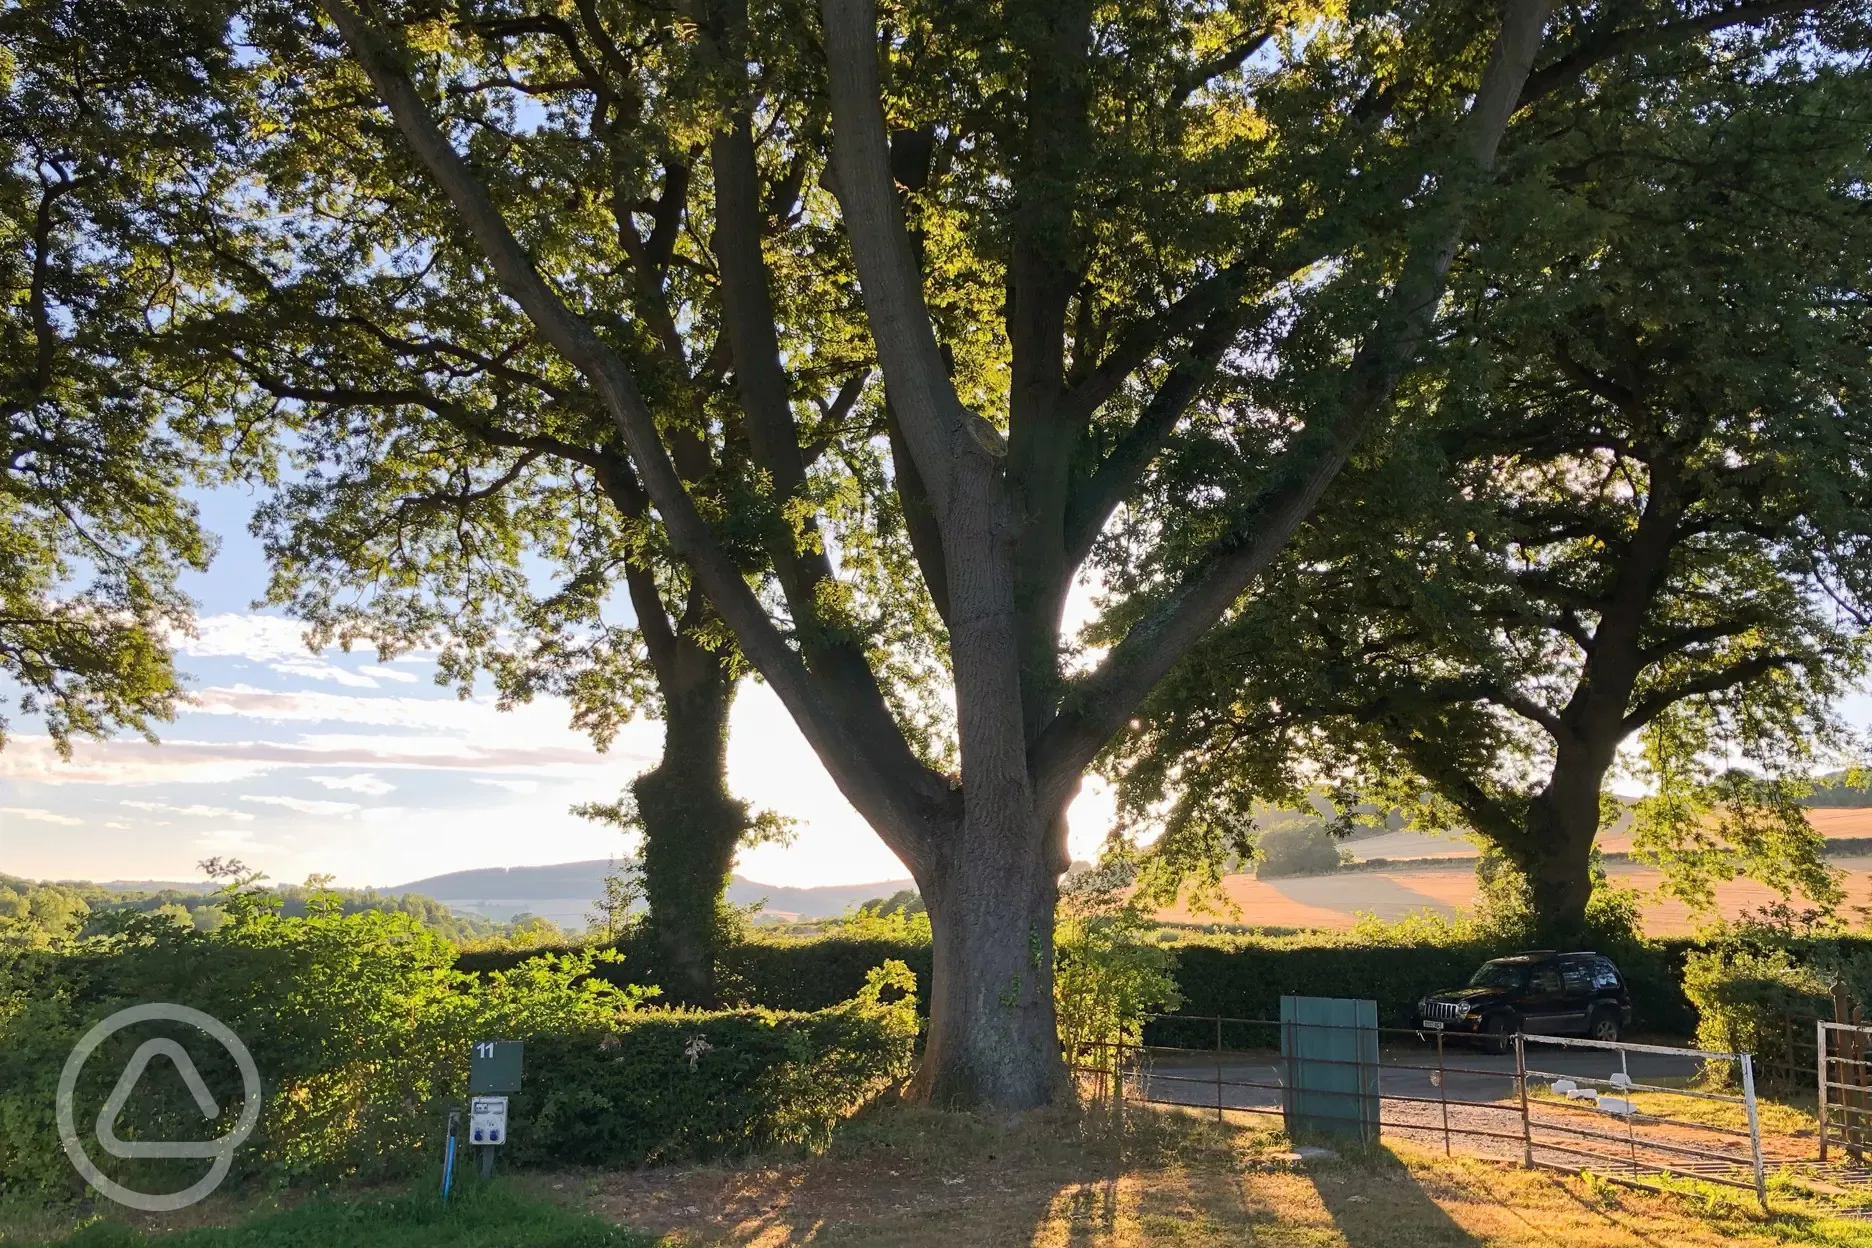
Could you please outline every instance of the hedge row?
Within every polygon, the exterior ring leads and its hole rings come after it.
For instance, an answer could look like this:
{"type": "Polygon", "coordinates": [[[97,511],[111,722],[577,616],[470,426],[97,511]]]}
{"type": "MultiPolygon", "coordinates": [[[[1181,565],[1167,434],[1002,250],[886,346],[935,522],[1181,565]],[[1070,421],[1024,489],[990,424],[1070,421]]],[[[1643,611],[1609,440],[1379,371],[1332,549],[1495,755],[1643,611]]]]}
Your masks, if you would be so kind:
{"type": "MultiPolygon", "coordinates": [[[[1181,1015],[1238,1019],[1277,1019],[1282,995],[1324,995],[1376,1000],[1381,1027],[1410,1027],[1417,1022],[1416,1002],[1431,992],[1462,985],[1483,961],[1516,951],[1511,945],[1486,941],[1365,945],[1342,939],[1284,937],[1226,945],[1192,944],[1179,949],[1177,976],[1184,1000],[1181,1015]]],[[[1669,944],[1602,950],[1618,962],[1632,990],[1639,1028],[1679,1035],[1692,1031],[1696,1018],[1682,992],[1680,974],[1683,950],[1669,944]]],[[[1164,1020],[1146,1031],[1150,1043],[1209,1048],[1216,1043],[1215,1024],[1164,1020]]],[[[1267,1029],[1224,1027],[1222,1039],[1226,1046],[1273,1043],[1277,1038],[1267,1029]]]]}
{"type": "MultiPolygon", "coordinates": [[[[717,971],[724,1004],[794,1011],[824,1010],[852,998],[864,987],[869,970],[893,959],[905,963],[921,984],[928,985],[933,958],[928,942],[828,937],[809,939],[753,939],[730,947],[717,971]]],[[[484,973],[507,970],[538,954],[570,952],[569,948],[529,951],[475,950],[462,953],[455,963],[457,970],[484,973]]],[[[646,957],[627,940],[614,946],[620,960],[597,965],[595,974],[619,986],[649,980],[646,957]]]]}
{"type": "Polygon", "coordinates": [[[917,1027],[913,1014],[844,1006],[809,1013],[764,1011],[639,1014],[620,1030],[537,1036],[527,1042],[525,1088],[511,1099],[511,1159],[518,1164],[630,1165],[708,1159],[776,1146],[823,1147],[839,1120],[910,1073],[917,1027]]]}
{"type": "MultiPolygon", "coordinates": [[[[1464,983],[1482,961],[1517,951],[1513,944],[1480,940],[1401,940],[1374,943],[1350,933],[1202,937],[1177,944],[1177,977],[1185,1019],[1277,1020],[1282,994],[1345,996],[1377,1001],[1381,1025],[1403,1027],[1415,1022],[1415,1004],[1425,994],[1464,983]]],[[[927,985],[931,958],[927,943],[834,937],[751,941],[734,948],[723,965],[723,984],[735,1001],[752,1006],[798,1010],[819,1010],[851,997],[862,987],[866,970],[888,959],[904,961],[927,985]]],[[[1619,964],[1632,990],[1638,1030],[1683,1038],[1697,1031],[1698,1012],[1684,992],[1684,962],[1702,946],[1685,937],[1599,947],[1619,964]]],[[[1213,1022],[1162,1020],[1147,1030],[1149,1043],[1211,1048],[1217,1039],[1213,1022]]],[[[465,970],[494,970],[519,958],[515,953],[465,953],[458,965],[465,970]]],[[[1225,1029],[1224,1044],[1266,1043],[1251,1028],[1225,1029]]],[[[626,946],[623,960],[604,972],[628,983],[633,961],[626,946]]],[[[1872,937],[1845,937],[1830,943],[1872,952],[1872,937]]],[[[1793,942],[1789,947],[1795,959],[1805,959],[1815,942],[1793,942]]]]}
{"type": "MultiPolygon", "coordinates": [[[[242,1038],[263,1077],[264,1110],[251,1142],[236,1154],[233,1181],[256,1183],[402,1178],[435,1157],[448,1108],[465,1098],[471,1041],[520,1038],[527,1045],[524,1089],[515,1099],[510,1159],[522,1163],[625,1165],[710,1158],[768,1146],[823,1143],[841,1117],[908,1074],[919,1028],[908,970],[874,965],[853,977],[845,1000],[812,1012],[747,1009],[706,1013],[649,1007],[594,974],[618,969],[589,950],[538,956],[476,976],[450,966],[456,951],[402,916],[373,913],[282,919],[265,913],[242,916],[212,934],[151,920],[119,934],[52,949],[16,951],[0,945],[0,1200],[82,1198],[84,1186],[63,1152],[54,1118],[54,1091],[67,1056],[92,1025],[126,1006],[158,999],[207,1011],[242,1038]]],[[[92,1121],[137,1044],[155,1034],[173,1033],[216,1090],[241,1086],[228,1053],[190,1028],[140,1025],[112,1035],[83,1069],[76,1096],[79,1123],[92,1121]]],[[[124,1139],[193,1139],[202,1134],[201,1112],[179,1078],[144,1079],[117,1127],[124,1139]]],[[[100,1163],[117,1180],[172,1192],[200,1174],[200,1163],[145,1159],[100,1163]]]]}

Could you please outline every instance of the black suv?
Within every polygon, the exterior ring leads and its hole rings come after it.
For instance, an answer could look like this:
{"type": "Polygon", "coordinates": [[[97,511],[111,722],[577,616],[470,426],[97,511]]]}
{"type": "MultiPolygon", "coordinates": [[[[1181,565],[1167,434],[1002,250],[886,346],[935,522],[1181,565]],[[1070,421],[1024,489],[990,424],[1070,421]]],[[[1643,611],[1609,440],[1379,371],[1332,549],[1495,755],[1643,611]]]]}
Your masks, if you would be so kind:
{"type": "Polygon", "coordinates": [[[1422,1029],[1455,1034],[1478,1034],[1494,1038],[1498,1047],[1513,1033],[1579,1035],[1615,1042],[1632,1020],[1631,996],[1620,972],[1610,960],[1593,952],[1531,951],[1489,961],[1478,969],[1464,988],[1433,993],[1419,1001],[1418,1013],[1422,1029]]]}

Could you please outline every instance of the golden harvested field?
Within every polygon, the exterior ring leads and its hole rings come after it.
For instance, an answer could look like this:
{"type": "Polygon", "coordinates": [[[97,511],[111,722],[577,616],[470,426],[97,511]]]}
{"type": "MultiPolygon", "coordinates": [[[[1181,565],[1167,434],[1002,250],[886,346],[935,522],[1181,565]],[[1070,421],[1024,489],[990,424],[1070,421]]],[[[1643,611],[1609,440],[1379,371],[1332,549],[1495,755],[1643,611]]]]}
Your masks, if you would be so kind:
{"type": "MultiPolygon", "coordinates": [[[[1160,912],[1160,919],[1179,922],[1226,922],[1270,926],[1350,928],[1362,911],[1390,921],[1423,909],[1451,915],[1472,905],[1475,882],[1470,864],[1453,862],[1448,868],[1434,866],[1269,880],[1242,874],[1226,878],[1223,889],[1236,911],[1197,912],[1184,905],[1160,912]]],[[[1361,857],[1393,856],[1409,850],[1422,857],[1450,857],[1474,852],[1467,844],[1402,833],[1353,845],[1361,857]]],[[[1823,809],[1810,813],[1811,823],[1828,839],[1872,837],[1872,809],[1823,809]]],[[[1733,917],[1779,899],[1770,889],[1750,881],[1735,881],[1716,890],[1721,913],[1733,917]]],[[[1692,927],[1686,906],[1670,899],[1652,899],[1645,905],[1646,927],[1654,935],[1682,934],[1692,927]]],[[[1834,859],[1832,864],[1847,872],[1847,907],[1872,905],[1872,856],[1834,859]]],[[[1612,863],[1607,870],[1617,884],[1647,892],[1654,891],[1662,878],[1656,869],[1632,863],[1612,863]]],[[[1602,838],[1602,847],[1610,853],[1630,850],[1630,833],[1615,831],[1602,838]]]]}

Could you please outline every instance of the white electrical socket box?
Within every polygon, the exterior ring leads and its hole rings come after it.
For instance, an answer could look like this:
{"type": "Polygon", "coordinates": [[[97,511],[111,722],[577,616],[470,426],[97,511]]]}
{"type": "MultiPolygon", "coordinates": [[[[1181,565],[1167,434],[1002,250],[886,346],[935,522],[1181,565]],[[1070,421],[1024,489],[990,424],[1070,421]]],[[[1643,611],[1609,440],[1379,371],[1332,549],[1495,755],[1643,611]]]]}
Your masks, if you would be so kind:
{"type": "Polygon", "coordinates": [[[507,1132],[508,1096],[478,1096],[471,1098],[468,1131],[468,1143],[475,1145],[500,1145],[506,1142],[507,1132]]]}

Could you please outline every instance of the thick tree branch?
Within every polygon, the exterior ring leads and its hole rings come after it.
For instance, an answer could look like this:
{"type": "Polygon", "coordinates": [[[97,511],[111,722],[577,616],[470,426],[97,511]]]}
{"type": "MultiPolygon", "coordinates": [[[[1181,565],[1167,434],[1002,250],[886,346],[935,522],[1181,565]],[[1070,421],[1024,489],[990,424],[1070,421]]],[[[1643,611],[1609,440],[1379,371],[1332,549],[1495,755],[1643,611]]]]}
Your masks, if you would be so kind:
{"type": "Polygon", "coordinates": [[[1576,81],[1592,67],[1616,57],[1663,47],[1735,26],[1828,7],[1834,0],[1746,0],[1746,2],[1691,18],[1650,26],[1608,31],[1589,37],[1581,47],[1528,75],[1516,107],[1523,107],[1576,81]]]}
{"type": "Polygon", "coordinates": [[[1178,360],[1134,424],[1126,430],[1091,475],[1080,484],[1069,500],[1065,527],[1066,567],[1078,568],[1114,510],[1140,478],[1218,366],[1240,330],[1245,311],[1238,309],[1235,315],[1215,318],[1197,336],[1187,356],[1178,360]]]}
{"type": "Polygon", "coordinates": [[[931,816],[948,798],[936,785],[900,786],[871,765],[869,743],[860,740],[832,709],[801,660],[786,643],[737,566],[716,539],[689,496],[662,443],[654,419],[624,361],[573,313],[539,274],[485,188],[438,127],[388,44],[343,0],[322,0],[323,7],[384,101],[414,154],[437,182],[488,259],[506,293],[524,310],[548,340],[588,377],[619,430],[679,556],[684,559],[751,662],[775,690],[844,793],[900,853],[915,857],[931,833],[931,816]]]}
{"type": "MultiPolygon", "coordinates": [[[[775,313],[761,243],[767,218],[760,203],[761,188],[749,114],[738,111],[711,143],[716,195],[716,223],[711,242],[720,268],[722,308],[753,458],[770,476],[778,499],[793,499],[804,490],[806,475],[788,379],[781,363],[775,313]]],[[[808,520],[802,540],[788,527],[771,535],[767,548],[796,625],[795,630],[811,671],[844,718],[872,740],[876,758],[892,757],[897,772],[922,770],[888,705],[864,652],[836,627],[828,627],[821,617],[822,587],[836,579],[813,522],[808,520]]]]}
{"type": "Polygon", "coordinates": [[[1263,48],[1278,33],[1271,27],[1255,31],[1213,56],[1190,67],[1178,76],[1169,94],[1167,102],[1171,110],[1180,109],[1194,93],[1215,79],[1238,68],[1263,48]]]}
{"type": "Polygon", "coordinates": [[[1073,387],[1059,403],[1064,418],[1083,424],[1140,368],[1144,366],[1170,339],[1192,332],[1239,297],[1245,275],[1233,267],[1205,279],[1159,313],[1128,325],[1110,350],[1081,382],[1073,387]]]}
{"type": "Polygon", "coordinates": [[[950,617],[946,556],[941,531],[930,498],[888,400],[885,406],[886,427],[892,454],[893,477],[913,555],[939,617],[947,624],[950,617]]]}
{"type": "Polygon", "coordinates": [[[891,154],[881,106],[878,38],[873,0],[822,0],[834,132],[833,157],[837,192],[890,402],[939,523],[945,523],[952,504],[954,461],[960,454],[990,454],[966,417],[942,360],[891,173],[891,154]]]}
{"type": "Polygon", "coordinates": [[[1427,208],[1439,214],[1434,235],[1413,247],[1378,327],[1368,336],[1348,370],[1338,410],[1327,420],[1309,424],[1275,469],[1248,521],[1223,538],[1157,609],[1138,622],[1098,668],[1072,691],[1069,707],[1036,741],[1032,753],[1038,802],[1058,801],[1139,703],[1286,544],[1350,454],[1362,431],[1389,397],[1428,332],[1476,183],[1492,169],[1496,152],[1540,43],[1550,0],[1511,0],[1466,122],[1464,161],[1427,208]]]}
{"type": "Polygon", "coordinates": [[[1773,671],[1795,666],[1796,658],[1790,655],[1776,654],[1754,657],[1653,692],[1640,699],[1621,722],[1622,734],[1627,735],[1642,728],[1676,703],[1699,696],[1721,692],[1753,681],[1773,671]]]}
{"type": "Polygon", "coordinates": [[[1765,611],[1751,611],[1714,623],[1668,630],[1640,650],[1640,660],[1648,665],[1693,647],[1741,635],[1769,621],[1771,617],[1765,611]]]}

